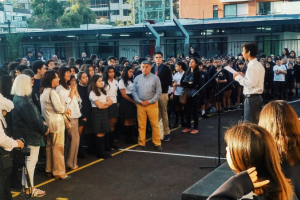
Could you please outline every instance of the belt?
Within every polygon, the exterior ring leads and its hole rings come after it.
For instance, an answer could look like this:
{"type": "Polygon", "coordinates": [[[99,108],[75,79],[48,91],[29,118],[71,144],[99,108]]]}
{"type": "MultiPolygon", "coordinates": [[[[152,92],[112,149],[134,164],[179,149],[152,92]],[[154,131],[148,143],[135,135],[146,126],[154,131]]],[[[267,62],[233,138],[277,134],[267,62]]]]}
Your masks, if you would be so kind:
{"type": "Polygon", "coordinates": [[[249,98],[253,96],[260,96],[262,94],[246,94],[245,97],[248,98],[249,98]]]}

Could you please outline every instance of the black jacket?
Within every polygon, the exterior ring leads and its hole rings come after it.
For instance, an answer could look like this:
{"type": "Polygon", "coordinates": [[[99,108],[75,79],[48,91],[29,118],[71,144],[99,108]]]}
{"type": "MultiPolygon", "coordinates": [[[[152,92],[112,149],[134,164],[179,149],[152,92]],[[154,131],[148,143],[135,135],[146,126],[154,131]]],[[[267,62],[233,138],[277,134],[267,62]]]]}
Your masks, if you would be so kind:
{"type": "MultiPolygon", "coordinates": [[[[235,200],[239,199],[248,194],[255,189],[250,178],[247,172],[247,171],[238,174],[232,177],[219,187],[207,200],[235,200]]],[[[264,200],[264,197],[258,196],[253,195],[251,199],[250,197],[249,199],[258,200],[264,200]]]]}
{"type": "Polygon", "coordinates": [[[84,119],[85,118],[89,119],[91,110],[91,104],[89,98],[88,90],[88,86],[84,87],[85,86],[82,86],[78,83],[77,87],[79,95],[82,100],[81,106],[82,104],[82,106],[80,110],[82,115],[80,118],[80,119],[84,119]]]}
{"type": "Polygon", "coordinates": [[[12,119],[13,133],[14,139],[24,138],[26,145],[41,146],[39,145],[43,143],[43,137],[47,131],[48,130],[48,126],[43,123],[43,120],[41,115],[37,108],[33,102],[30,96],[23,97],[15,95],[13,99],[14,107],[12,111],[12,119]]]}
{"type": "Polygon", "coordinates": [[[34,84],[32,88],[32,94],[31,94],[33,102],[37,107],[38,108],[40,113],[41,113],[40,97],[40,91],[41,83],[41,79],[34,79],[34,84]]]}
{"type": "Polygon", "coordinates": [[[294,79],[295,75],[295,70],[293,69],[287,69],[287,73],[285,77],[285,79],[287,83],[294,83],[295,81],[295,77],[294,79]]]}
{"type": "Polygon", "coordinates": [[[265,67],[265,75],[264,82],[265,86],[267,84],[272,85],[274,78],[274,72],[272,67],[268,68],[265,67]]]}
{"type": "MultiPolygon", "coordinates": [[[[163,64],[162,63],[159,67],[159,69],[158,76],[161,82],[162,92],[163,93],[168,93],[169,86],[173,85],[172,84],[172,73],[168,66],[166,66],[163,64]]],[[[154,65],[151,70],[151,73],[155,74],[155,71],[156,65],[154,65]]]]}
{"type": "Polygon", "coordinates": [[[300,65],[299,64],[295,64],[294,66],[295,74],[295,78],[299,80],[300,80],[300,65]]]}
{"type": "Polygon", "coordinates": [[[185,81],[185,77],[190,75],[191,72],[188,70],[187,70],[182,77],[180,83],[180,85],[186,88],[195,89],[199,89],[199,85],[200,71],[193,72],[193,79],[194,79],[192,83],[193,84],[188,84],[190,83],[185,81]]]}
{"type": "Polygon", "coordinates": [[[200,56],[195,50],[192,54],[191,52],[191,50],[189,53],[189,57],[198,58],[200,58],[200,56]]]}
{"type": "MultiPolygon", "coordinates": [[[[206,72],[201,71],[200,73],[199,82],[199,89],[204,86],[204,84],[208,82],[208,76],[206,72]]],[[[201,94],[205,94],[207,86],[203,88],[200,92],[201,94]]]]}

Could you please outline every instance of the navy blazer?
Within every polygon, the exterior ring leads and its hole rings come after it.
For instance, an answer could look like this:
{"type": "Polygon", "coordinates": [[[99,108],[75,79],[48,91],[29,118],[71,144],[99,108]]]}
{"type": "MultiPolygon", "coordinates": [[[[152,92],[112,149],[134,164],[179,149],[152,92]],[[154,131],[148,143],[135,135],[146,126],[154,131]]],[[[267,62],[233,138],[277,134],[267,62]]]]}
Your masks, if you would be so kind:
{"type": "MultiPolygon", "coordinates": [[[[162,92],[163,93],[168,93],[169,86],[173,85],[172,84],[172,73],[168,66],[167,66],[163,64],[162,63],[159,67],[159,69],[158,76],[161,82],[162,92]]],[[[154,65],[151,70],[151,73],[155,74],[157,66],[155,65],[154,65]]]]}

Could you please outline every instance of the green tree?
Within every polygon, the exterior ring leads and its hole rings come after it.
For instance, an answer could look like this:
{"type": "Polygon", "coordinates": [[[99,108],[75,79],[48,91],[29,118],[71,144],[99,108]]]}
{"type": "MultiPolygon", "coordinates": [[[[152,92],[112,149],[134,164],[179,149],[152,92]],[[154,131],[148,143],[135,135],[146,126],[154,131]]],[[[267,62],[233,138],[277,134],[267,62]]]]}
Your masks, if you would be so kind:
{"type": "Polygon", "coordinates": [[[33,8],[33,13],[32,17],[27,20],[28,26],[31,28],[60,28],[60,26],[58,22],[58,18],[62,16],[64,12],[64,8],[63,8],[61,3],[56,0],[33,0],[31,4],[32,10],[33,8]]]}
{"type": "Polygon", "coordinates": [[[21,54],[20,48],[21,50],[21,43],[24,33],[9,33],[5,35],[7,36],[6,37],[8,46],[8,57],[10,62],[15,60],[20,57],[21,57],[20,52],[21,54]]]}

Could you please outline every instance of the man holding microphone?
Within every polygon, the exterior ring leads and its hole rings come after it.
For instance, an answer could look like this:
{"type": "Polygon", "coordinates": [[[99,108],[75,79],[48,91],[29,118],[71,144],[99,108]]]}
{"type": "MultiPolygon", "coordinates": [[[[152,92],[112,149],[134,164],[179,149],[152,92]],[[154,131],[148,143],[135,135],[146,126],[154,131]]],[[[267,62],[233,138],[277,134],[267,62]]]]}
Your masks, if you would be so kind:
{"type": "Polygon", "coordinates": [[[258,48],[256,43],[251,42],[249,43],[244,43],[242,46],[242,54],[245,60],[248,60],[249,62],[246,74],[245,75],[241,72],[234,74],[234,79],[239,82],[240,85],[244,86],[244,90],[243,92],[245,96],[244,107],[244,121],[252,123],[258,123],[259,117],[262,107],[263,100],[261,95],[264,89],[264,82],[265,70],[261,63],[257,60],[256,56],[258,52],[258,48]]]}

